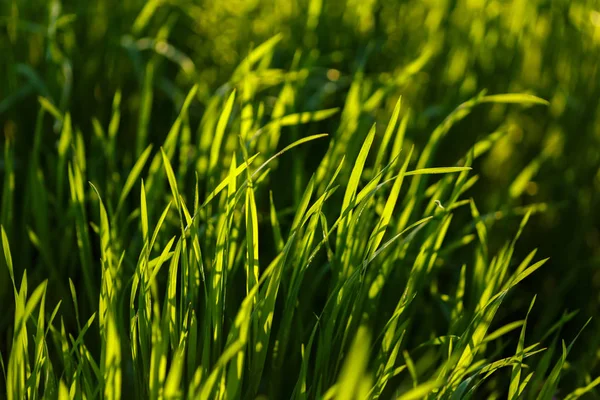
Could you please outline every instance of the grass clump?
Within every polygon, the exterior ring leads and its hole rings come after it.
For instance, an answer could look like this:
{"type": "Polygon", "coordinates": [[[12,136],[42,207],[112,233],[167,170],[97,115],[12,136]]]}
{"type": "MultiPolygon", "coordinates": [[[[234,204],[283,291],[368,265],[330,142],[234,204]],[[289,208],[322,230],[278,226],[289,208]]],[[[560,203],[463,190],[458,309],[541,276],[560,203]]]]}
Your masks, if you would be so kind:
{"type": "MultiPolygon", "coordinates": [[[[173,15],[160,27],[155,39],[123,37],[121,45],[133,52],[141,74],[141,90],[134,95],[124,86],[111,94],[109,115],[84,118],[48,93],[38,95],[28,146],[8,134],[5,139],[2,202],[2,315],[0,321],[2,388],[9,399],[59,398],[244,399],[252,398],[337,399],[467,399],[472,398],[551,399],[558,393],[570,399],[593,394],[600,381],[584,373],[585,385],[564,392],[561,385],[577,335],[565,335],[562,329],[577,313],[565,311],[543,335],[531,334],[531,320],[542,307],[534,295],[518,291],[524,281],[533,279],[548,260],[530,248],[522,258],[522,237],[539,205],[505,207],[485,214],[473,194],[480,178],[481,161],[512,128],[501,120],[493,131],[470,142],[462,152],[445,155],[452,162],[438,163],[453,129],[484,107],[512,107],[520,113],[547,106],[548,102],[529,93],[478,93],[449,112],[420,145],[407,136],[407,128],[416,116],[396,94],[397,82],[375,85],[362,68],[341,80],[348,88],[339,107],[332,107],[326,94],[312,86],[308,75],[319,69],[318,60],[298,51],[286,69],[273,66],[283,35],[277,35],[252,49],[218,90],[160,80],[155,74],[164,56],[198,81],[189,58],[165,41],[178,18],[173,15]],[[498,214],[517,223],[510,236],[494,232],[498,214]],[[174,112],[156,107],[158,91],[173,91],[174,112]],[[157,53],[143,60],[137,52],[145,44],[157,53]],[[376,117],[387,101],[393,110],[383,118],[376,117]]],[[[137,15],[130,34],[139,36],[163,2],[149,2],[137,15]]],[[[312,1],[307,25],[314,30],[321,9],[312,1]]],[[[409,65],[401,79],[409,79],[425,66],[419,62],[409,65]]],[[[73,17],[55,12],[54,25],[66,27],[73,17]]],[[[511,193],[519,192],[527,179],[522,174],[511,184],[511,193]]],[[[340,79],[338,70],[326,71],[331,82],[340,79]]],[[[68,70],[69,58],[52,54],[68,70]]],[[[51,34],[49,50],[59,42],[51,34]]]]}

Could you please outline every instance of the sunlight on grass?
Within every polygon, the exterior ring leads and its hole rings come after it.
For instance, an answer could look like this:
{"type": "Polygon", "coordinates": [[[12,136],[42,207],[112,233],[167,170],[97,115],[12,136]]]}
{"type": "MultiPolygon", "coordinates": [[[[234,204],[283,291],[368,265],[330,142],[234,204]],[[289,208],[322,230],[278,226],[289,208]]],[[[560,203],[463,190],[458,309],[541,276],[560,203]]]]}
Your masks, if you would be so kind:
{"type": "MultiPolygon", "coordinates": [[[[478,398],[545,399],[596,396],[600,380],[593,375],[598,341],[587,337],[589,307],[581,324],[559,296],[575,284],[578,265],[564,265],[564,281],[556,281],[545,251],[531,248],[555,244],[533,234],[562,217],[564,203],[548,201],[548,192],[577,187],[572,196],[588,218],[579,217],[587,232],[572,242],[598,244],[592,213],[598,199],[578,183],[580,172],[600,159],[566,136],[561,115],[579,107],[579,100],[557,92],[581,79],[590,99],[598,93],[596,61],[586,54],[599,51],[597,14],[586,1],[554,5],[586,39],[575,56],[556,53],[560,85],[554,88],[541,64],[549,57],[543,50],[554,20],[532,2],[466,1],[437,5],[382,1],[236,2],[222,5],[189,1],[108,2],[85,6],[56,1],[2,5],[0,50],[7,50],[7,90],[0,103],[5,142],[0,168],[2,174],[0,290],[1,389],[8,399],[148,398],[153,399],[474,399],[478,398]],[[493,68],[515,72],[514,84],[496,85],[493,68]],[[562,151],[572,151],[586,166],[562,160],[562,151]],[[539,292],[552,292],[559,304],[541,302],[539,292]],[[550,166],[569,171],[545,181],[550,166]],[[589,346],[584,356],[574,346],[579,340],[589,346]],[[535,139],[544,145],[534,154],[529,146],[535,139]],[[329,40],[328,29],[348,31],[329,40]],[[567,59],[580,57],[580,72],[567,59]],[[523,57],[510,57],[524,45],[523,57]]],[[[591,107],[577,117],[600,126],[591,107]]]]}

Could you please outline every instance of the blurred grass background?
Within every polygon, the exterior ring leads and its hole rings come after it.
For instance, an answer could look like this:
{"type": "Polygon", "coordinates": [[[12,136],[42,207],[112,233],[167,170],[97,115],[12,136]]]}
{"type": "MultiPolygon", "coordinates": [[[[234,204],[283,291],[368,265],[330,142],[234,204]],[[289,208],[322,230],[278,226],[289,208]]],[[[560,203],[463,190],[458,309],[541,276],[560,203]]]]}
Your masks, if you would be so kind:
{"type": "MultiPolygon", "coordinates": [[[[86,141],[94,141],[94,118],[106,125],[110,119],[115,92],[121,91],[120,128],[112,161],[100,154],[87,153],[89,176],[110,181],[113,171],[129,169],[143,148],[138,145],[141,121],[149,124],[148,142],[162,143],[191,85],[199,84],[198,100],[190,109],[190,119],[197,123],[214,91],[222,90],[249,51],[275,35],[282,35],[268,73],[257,78],[265,88],[256,95],[271,109],[275,100],[268,89],[288,79],[296,79],[295,112],[343,106],[352,81],[362,79],[360,124],[388,120],[398,96],[403,95],[403,112],[411,112],[406,140],[422,149],[432,131],[456,106],[486,88],[489,93],[528,92],[549,100],[551,106],[522,109],[500,105],[480,107],[450,131],[436,157],[439,165],[454,163],[477,139],[496,130],[507,131],[495,143],[492,151],[473,166],[481,176],[472,196],[494,221],[496,232],[513,232],[520,220],[509,216],[517,206],[540,204],[517,250],[519,259],[538,246],[540,255],[552,257],[543,272],[524,284],[511,298],[513,309],[525,309],[534,292],[544,312],[532,313],[531,328],[537,338],[566,310],[580,310],[580,321],[600,313],[600,1],[576,0],[452,0],[404,1],[368,0],[270,0],[189,1],[179,0],[25,1],[5,0],[0,5],[0,126],[5,140],[14,144],[15,181],[24,181],[32,150],[39,95],[51,100],[61,111],[70,110],[72,119],[86,141]],[[150,86],[152,90],[151,112],[139,101],[150,86]],[[284,71],[303,71],[291,78],[284,71]]],[[[16,185],[13,215],[1,217],[12,241],[15,265],[37,265],[39,258],[24,227],[36,224],[26,211],[25,185],[16,185]]],[[[600,355],[599,321],[594,321],[578,348],[576,368],[598,372],[600,355]]],[[[308,182],[310,165],[292,162],[293,180],[288,200],[283,197],[280,209],[292,206],[308,182]]],[[[49,121],[42,137],[42,160],[53,160],[59,136],[49,121]]],[[[339,119],[334,118],[309,126],[313,132],[335,132],[339,119]]],[[[56,199],[50,199],[52,220],[59,226],[63,217],[56,199]]],[[[57,262],[75,265],[76,254],[62,256],[57,262]]],[[[0,156],[0,173],[5,176],[10,160],[0,156]]],[[[65,246],[60,237],[53,237],[52,246],[65,246]]],[[[322,155],[326,149],[312,146],[309,151],[322,155]]],[[[283,185],[287,176],[278,174],[283,185]]],[[[574,333],[582,324],[573,324],[574,333]]]]}

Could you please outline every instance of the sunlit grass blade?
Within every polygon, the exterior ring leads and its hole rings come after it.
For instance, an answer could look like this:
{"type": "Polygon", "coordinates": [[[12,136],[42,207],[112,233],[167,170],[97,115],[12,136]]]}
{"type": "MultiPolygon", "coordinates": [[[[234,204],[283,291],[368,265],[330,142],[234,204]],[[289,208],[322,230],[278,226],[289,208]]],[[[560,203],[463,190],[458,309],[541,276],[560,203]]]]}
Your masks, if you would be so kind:
{"type": "Polygon", "coordinates": [[[411,171],[408,171],[403,175],[408,176],[419,175],[442,174],[454,173],[471,170],[471,167],[437,167],[435,168],[423,168],[411,171]]]}
{"type": "Polygon", "coordinates": [[[152,149],[152,145],[149,145],[144,151],[136,162],[134,166],[133,166],[121,191],[117,205],[115,215],[118,215],[123,205],[124,201],[136,182],[146,162],[150,155],[152,149]]]}
{"type": "Polygon", "coordinates": [[[219,118],[210,149],[209,168],[209,174],[213,174],[221,153],[221,144],[225,134],[225,130],[229,121],[236,95],[234,90],[230,95],[226,102],[219,118]]]}
{"type": "Polygon", "coordinates": [[[351,400],[355,398],[355,393],[358,389],[358,384],[366,372],[369,360],[370,336],[366,327],[360,327],[350,349],[336,385],[336,399],[347,400],[351,400]]]}
{"type": "Polygon", "coordinates": [[[525,331],[526,326],[529,315],[533,306],[535,302],[535,296],[531,302],[531,303],[524,322],[522,328],[517,348],[517,355],[516,353],[517,363],[512,367],[511,380],[509,390],[508,399],[512,400],[517,398],[521,390],[521,384],[520,380],[521,378],[522,362],[524,353],[525,331]]]}
{"type": "Polygon", "coordinates": [[[48,112],[57,119],[57,120],[62,121],[64,117],[63,115],[55,105],[48,99],[42,96],[38,96],[38,102],[39,102],[42,108],[48,112]]]}
{"type": "Polygon", "coordinates": [[[492,103],[533,104],[538,104],[547,105],[551,104],[548,101],[533,95],[527,94],[510,93],[506,94],[487,95],[478,100],[483,103],[489,102],[492,103]]]}
{"type": "Polygon", "coordinates": [[[208,195],[207,195],[205,200],[202,204],[202,207],[205,206],[213,199],[224,189],[227,187],[232,177],[236,177],[245,171],[248,166],[252,164],[252,162],[258,157],[258,153],[248,159],[248,162],[240,165],[236,167],[234,174],[230,174],[218,184],[214,190],[208,195]]]}
{"type": "Polygon", "coordinates": [[[10,247],[7,235],[3,225],[2,227],[1,225],[2,245],[4,257],[9,274],[12,284],[15,297],[16,299],[17,295],[17,291],[15,279],[14,274],[14,269],[12,261],[12,256],[10,251],[10,247]]]}
{"type": "Polygon", "coordinates": [[[596,387],[600,384],[600,376],[599,376],[588,384],[575,390],[565,397],[565,400],[573,400],[577,399],[590,392],[596,387]]]}
{"type": "MultiPolygon", "coordinates": [[[[347,238],[348,222],[352,217],[352,213],[348,211],[353,208],[356,194],[368,154],[370,150],[376,131],[375,125],[373,125],[366,138],[362,146],[349,178],[342,204],[341,211],[342,218],[338,231],[338,235],[336,239],[336,250],[341,254],[343,253],[343,249],[347,238]],[[345,216],[347,212],[349,215],[345,216]]],[[[344,275],[349,271],[343,270],[338,272],[344,275]]],[[[346,261],[342,261],[342,265],[346,264],[346,261]]],[[[347,269],[346,265],[342,267],[347,269]]]]}
{"type": "Polygon", "coordinates": [[[440,383],[435,381],[429,381],[418,386],[399,396],[398,399],[401,400],[414,400],[426,398],[429,395],[440,386],[440,383]]]}
{"type": "Polygon", "coordinates": [[[255,48],[238,66],[232,75],[234,80],[239,78],[245,73],[250,70],[253,65],[268,54],[272,52],[275,46],[282,40],[283,36],[282,34],[277,34],[265,42],[255,48]]]}

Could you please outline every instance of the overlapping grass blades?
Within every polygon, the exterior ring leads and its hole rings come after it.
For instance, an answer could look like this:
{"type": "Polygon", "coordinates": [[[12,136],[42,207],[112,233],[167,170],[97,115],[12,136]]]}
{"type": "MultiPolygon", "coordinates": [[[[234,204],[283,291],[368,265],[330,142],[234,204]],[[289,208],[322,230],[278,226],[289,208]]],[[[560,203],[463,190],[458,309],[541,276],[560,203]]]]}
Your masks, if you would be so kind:
{"type": "MultiPolygon", "coordinates": [[[[508,394],[510,398],[550,398],[556,392],[570,346],[563,345],[561,358],[549,372],[551,356],[535,357],[547,343],[531,343],[525,333],[533,303],[524,319],[496,327],[498,312],[514,287],[539,269],[548,260],[534,261],[535,251],[518,265],[513,252],[532,210],[527,211],[515,236],[498,248],[489,245],[493,228],[467,193],[477,180],[472,162],[486,152],[501,133],[493,133],[478,142],[453,166],[433,166],[434,155],[454,125],[482,103],[546,104],[545,100],[522,94],[479,95],[459,106],[436,129],[420,152],[403,141],[409,116],[398,101],[385,130],[361,121],[361,113],[374,111],[376,101],[363,102],[363,97],[382,96],[363,83],[361,71],[352,81],[344,109],[298,110],[292,106],[299,83],[287,81],[280,90],[272,116],[254,98],[257,84],[278,88],[262,75],[280,37],[275,37],[252,51],[234,73],[228,85],[209,99],[195,135],[191,129],[190,110],[198,97],[198,85],[189,90],[163,143],[150,143],[148,138],[152,85],[144,82],[141,116],[134,147],[118,149],[122,92],[115,93],[107,135],[96,122],[97,142],[84,143],[68,112],[63,114],[49,100],[41,99],[40,120],[49,112],[61,127],[55,162],[47,177],[39,164],[39,148],[34,146],[27,187],[30,239],[41,256],[45,279],[29,296],[26,266],[13,264],[9,244],[18,237],[13,215],[14,171],[6,169],[2,207],[2,240],[4,261],[14,292],[14,321],[9,354],[2,359],[8,398],[62,398],[243,399],[265,394],[270,398],[354,398],[451,399],[475,398],[482,393],[508,394]],[[329,148],[308,180],[287,172],[283,182],[271,178],[287,157],[307,162],[306,146],[326,140],[329,148]],[[339,129],[331,134],[288,135],[288,128],[329,118],[339,118],[339,129]],[[277,203],[297,180],[305,186],[286,215],[277,203]],[[65,303],[72,300],[74,313],[60,312],[59,303],[47,314],[48,284],[65,303]],[[107,159],[105,175],[86,166],[87,156],[97,150],[107,159]],[[521,327],[514,357],[504,354],[512,342],[504,337],[521,327]],[[65,233],[65,242],[55,249],[52,229],[65,233]],[[128,169],[120,167],[119,157],[126,153],[133,161],[128,169]],[[50,228],[52,213],[60,215],[60,226],[50,228]],[[71,270],[82,280],[77,284],[67,279],[71,270]],[[498,372],[503,368],[511,369],[507,377],[498,372]],[[525,374],[528,367],[539,374],[525,374]]],[[[139,33],[160,2],[148,3],[132,28],[139,33]]],[[[11,160],[11,141],[5,142],[5,160],[11,160]]],[[[152,81],[152,60],[144,75],[152,81]]],[[[592,390],[597,380],[573,395],[592,390]]]]}

